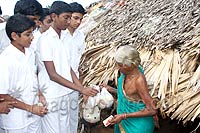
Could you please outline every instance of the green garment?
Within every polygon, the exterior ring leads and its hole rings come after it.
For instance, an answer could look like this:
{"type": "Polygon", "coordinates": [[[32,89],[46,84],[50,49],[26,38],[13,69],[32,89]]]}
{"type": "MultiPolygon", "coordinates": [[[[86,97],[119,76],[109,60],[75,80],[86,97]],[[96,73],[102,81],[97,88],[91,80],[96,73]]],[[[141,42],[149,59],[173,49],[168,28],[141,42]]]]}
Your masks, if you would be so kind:
{"type": "MultiPolygon", "coordinates": [[[[120,124],[116,124],[115,127],[114,132],[116,133],[120,133],[120,129],[122,129],[126,132],[127,133],[153,133],[154,129],[154,121],[153,116],[149,116],[147,117],[129,118],[122,120],[120,124]]],[[[143,102],[139,102],[131,101],[124,96],[123,89],[123,80],[125,76],[124,74],[121,74],[118,80],[118,101],[117,114],[130,113],[137,112],[141,110],[145,109],[145,105],[143,102]]],[[[122,133],[124,132],[121,130],[122,133]]]]}

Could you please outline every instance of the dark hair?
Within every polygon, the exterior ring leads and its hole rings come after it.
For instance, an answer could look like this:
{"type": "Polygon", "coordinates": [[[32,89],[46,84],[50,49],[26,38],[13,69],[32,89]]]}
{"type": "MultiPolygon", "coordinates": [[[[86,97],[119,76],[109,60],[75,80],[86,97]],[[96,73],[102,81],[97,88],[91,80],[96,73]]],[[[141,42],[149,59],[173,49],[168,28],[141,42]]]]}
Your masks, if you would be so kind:
{"type": "Polygon", "coordinates": [[[75,12],[83,14],[83,15],[87,13],[81,4],[80,4],[76,2],[72,2],[74,3],[70,3],[71,9],[72,7],[72,12],[75,12]]]}
{"type": "Polygon", "coordinates": [[[1,5],[0,8],[0,15],[2,15],[1,5]]]}
{"type": "Polygon", "coordinates": [[[39,20],[42,21],[44,20],[46,16],[50,15],[49,8],[43,8],[43,13],[39,20]]]}
{"type": "Polygon", "coordinates": [[[7,35],[11,41],[13,40],[11,36],[11,33],[14,32],[18,34],[19,34],[35,26],[35,22],[24,15],[18,14],[14,14],[16,15],[11,16],[8,20],[6,24],[6,33],[7,35]]]}
{"type": "Polygon", "coordinates": [[[72,10],[70,5],[65,2],[61,1],[54,1],[52,5],[51,6],[50,11],[49,9],[50,14],[54,13],[58,15],[62,14],[63,13],[68,12],[72,13],[72,10]]]}
{"type": "Polygon", "coordinates": [[[14,14],[15,14],[19,13],[24,15],[28,15],[37,16],[35,15],[39,16],[42,16],[43,12],[41,4],[36,0],[21,0],[17,1],[16,5],[15,3],[14,14]]]}

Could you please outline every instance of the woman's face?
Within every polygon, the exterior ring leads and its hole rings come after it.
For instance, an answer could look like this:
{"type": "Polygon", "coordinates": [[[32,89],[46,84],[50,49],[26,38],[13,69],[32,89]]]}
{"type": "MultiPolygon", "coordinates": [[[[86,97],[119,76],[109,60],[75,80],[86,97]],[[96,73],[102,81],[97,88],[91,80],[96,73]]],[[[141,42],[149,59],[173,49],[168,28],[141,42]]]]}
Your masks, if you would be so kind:
{"type": "Polygon", "coordinates": [[[137,67],[133,64],[131,66],[125,65],[127,64],[117,63],[116,61],[116,68],[121,72],[125,74],[128,74],[135,68],[133,67],[137,67]]]}

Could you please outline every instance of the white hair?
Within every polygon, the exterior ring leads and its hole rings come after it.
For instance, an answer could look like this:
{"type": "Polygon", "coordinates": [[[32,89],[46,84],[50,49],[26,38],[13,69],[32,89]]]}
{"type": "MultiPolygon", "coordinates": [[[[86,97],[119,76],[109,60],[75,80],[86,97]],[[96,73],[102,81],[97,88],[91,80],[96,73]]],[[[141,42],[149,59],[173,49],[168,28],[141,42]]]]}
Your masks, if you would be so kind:
{"type": "Polygon", "coordinates": [[[129,45],[126,45],[119,47],[116,52],[115,57],[115,59],[117,63],[121,63],[127,65],[127,66],[131,66],[131,64],[133,64],[137,66],[139,66],[141,61],[140,56],[139,58],[139,53],[133,46],[129,45]]]}

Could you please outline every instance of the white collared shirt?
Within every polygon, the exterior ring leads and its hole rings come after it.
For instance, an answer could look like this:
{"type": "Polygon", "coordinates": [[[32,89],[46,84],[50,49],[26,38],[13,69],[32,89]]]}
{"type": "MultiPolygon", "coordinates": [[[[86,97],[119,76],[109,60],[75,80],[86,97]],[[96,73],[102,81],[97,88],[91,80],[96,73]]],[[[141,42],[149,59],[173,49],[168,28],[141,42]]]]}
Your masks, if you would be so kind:
{"type": "MultiPolygon", "coordinates": [[[[0,32],[0,55],[6,48],[7,47],[8,47],[10,43],[11,42],[6,33],[5,27],[4,29],[1,29],[0,32]]],[[[35,40],[39,40],[38,39],[37,37],[39,36],[37,31],[33,31],[33,33],[34,39],[36,37],[36,39],[35,39],[31,42],[30,48],[35,52],[36,48],[37,50],[38,44],[37,46],[36,41],[33,41],[35,40]]]]}
{"type": "Polygon", "coordinates": [[[70,33],[68,29],[66,29],[65,34],[66,32],[67,41],[65,47],[67,52],[68,50],[70,54],[71,59],[70,57],[70,64],[73,70],[76,74],[79,79],[79,74],[78,67],[79,69],[80,60],[85,48],[85,38],[84,34],[80,31],[79,30],[75,30],[74,34],[73,32],[73,37],[70,33]]]}
{"type": "MultiPolygon", "coordinates": [[[[1,53],[0,58],[0,67],[1,65],[0,74],[0,94],[8,94],[13,97],[27,104],[32,105],[36,103],[38,99],[37,95],[38,91],[37,81],[35,73],[35,56],[33,52],[29,49],[25,49],[25,54],[19,50],[11,44],[1,53]]],[[[19,129],[23,128],[27,126],[33,122],[39,117],[32,115],[30,117],[30,113],[26,111],[17,108],[13,108],[9,113],[10,114],[1,114],[0,120],[0,124],[1,128],[8,129],[19,129]]]]}
{"type": "MultiPolygon", "coordinates": [[[[72,82],[72,79],[70,71],[69,59],[69,54],[65,51],[64,46],[66,43],[66,37],[62,30],[61,33],[61,38],[59,38],[59,37],[55,30],[51,27],[46,31],[46,32],[42,34],[40,38],[38,43],[39,47],[39,56],[40,54],[41,61],[53,61],[56,71],[56,72],[64,78],[72,82]]],[[[73,90],[69,88],[63,86],[51,80],[50,79],[45,68],[44,63],[40,63],[38,79],[39,79],[40,88],[43,90],[45,97],[50,98],[55,98],[63,96],[72,92],[73,90]]]]}
{"type": "Polygon", "coordinates": [[[34,38],[31,43],[30,48],[33,49],[34,52],[39,48],[38,43],[38,41],[40,37],[42,34],[39,30],[40,29],[37,29],[33,31],[33,34],[34,38]]]}

